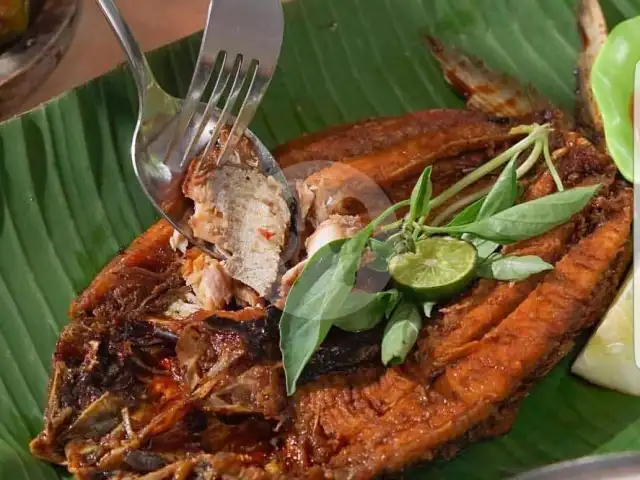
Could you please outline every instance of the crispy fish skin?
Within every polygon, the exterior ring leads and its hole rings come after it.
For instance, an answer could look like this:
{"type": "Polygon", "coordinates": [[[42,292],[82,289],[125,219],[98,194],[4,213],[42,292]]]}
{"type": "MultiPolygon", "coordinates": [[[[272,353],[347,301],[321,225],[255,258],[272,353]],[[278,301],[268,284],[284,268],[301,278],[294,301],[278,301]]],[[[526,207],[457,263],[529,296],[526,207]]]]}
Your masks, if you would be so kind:
{"type": "MultiPolygon", "coordinates": [[[[148,473],[123,472],[107,478],[115,480],[208,480],[220,478],[228,479],[235,478],[246,480],[282,480],[290,478],[276,471],[268,472],[255,465],[255,459],[249,454],[218,453],[214,455],[204,454],[196,455],[165,464],[156,470],[148,473]]],[[[105,477],[96,476],[95,472],[88,471],[80,473],[75,477],[79,480],[94,480],[105,477]]]]}
{"type": "Polygon", "coordinates": [[[441,129],[447,125],[451,126],[451,119],[473,118],[480,119],[477,115],[462,110],[444,109],[431,109],[404,114],[398,116],[368,119],[357,122],[337,126],[318,132],[301,136],[275,148],[273,153],[281,167],[285,168],[307,162],[319,161],[326,162],[344,162],[351,158],[365,155],[378,150],[386,149],[420,135],[441,129]]]}
{"type": "Polygon", "coordinates": [[[104,267],[86,289],[72,303],[69,310],[69,318],[74,319],[84,316],[93,316],[99,313],[96,308],[119,303],[113,290],[118,287],[122,287],[127,281],[127,277],[133,277],[137,272],[139,278],[134,279],[134,289],[137,296],[133,301],[141,302],[140,295],[144,295],[142,285],[147,285],[148,294],[165,279],[173,274],[171,269],[175,260],[175,253],[170,247],[169,242],[174,230],[166,220],[160,220],[135,239],[129,247],[119,254],[104,267]]]}
{"type": "MultiPolygon", "coordinates": [[[[508,122],[490,119],[485,115],[465,110],[432,110],[432,126],[418,135],[380,150],[350,157],[312,174],[304,180],[308,187],[317,192],[314,207],[320,221],[333,213],[344,213],[339,210],[345,199],[354,198],[364,204],[377,206],[379,191],[370,188],[368,183],[372,181],[388,194],[401,184],[406,183],[419,176],[426,167],[435,163],[438,159],[457,156],[469,151],[485,149],[496,144],[518,139],[521,135],[510,134],[512,125],[508,122]]],[[[371,207],[375,213],[379,213],[375,207],[371,207]]]]}

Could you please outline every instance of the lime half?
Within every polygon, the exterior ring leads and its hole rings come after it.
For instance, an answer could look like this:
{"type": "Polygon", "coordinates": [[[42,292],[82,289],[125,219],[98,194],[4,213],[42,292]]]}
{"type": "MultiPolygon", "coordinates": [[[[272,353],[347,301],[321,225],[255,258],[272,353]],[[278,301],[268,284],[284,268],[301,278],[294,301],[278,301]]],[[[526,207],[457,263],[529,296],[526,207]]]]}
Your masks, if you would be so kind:
{"type": "Polygon", "coordinates": [[[572,367],[572,372],[594,384],[628,394],[640,396],[640,369],[636,366],[634,354],[633,319],[633,290],[632,273],[630,273],[609,310],[605,315],[601,323],[577,358],[572,367]]]}
{"type": "Polygon", "coordinates": [[[392,257],[389,263],[389,271],[393,279],[401,286],[416,292],[423,300],[437,301],[454,295],[462,290],[474,277],[477,260],[477,252],[474,246],[466,241],[450,237],[431,237],[417,243],[415,252],[400,254],[392,257]]]}

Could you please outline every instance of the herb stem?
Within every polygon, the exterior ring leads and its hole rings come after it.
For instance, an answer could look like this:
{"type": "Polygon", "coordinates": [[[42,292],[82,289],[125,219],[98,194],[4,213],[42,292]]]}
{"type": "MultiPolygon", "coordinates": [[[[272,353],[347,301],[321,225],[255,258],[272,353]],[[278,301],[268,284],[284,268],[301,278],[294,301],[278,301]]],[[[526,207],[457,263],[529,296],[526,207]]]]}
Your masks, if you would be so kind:
{"type": "MultiPolygon", "coordinates": [[[[410,205],[411,201],[412,200],[408,199],[395,204],[390,206],[384,211],[376,218],[372,220],[369,226],[371,229],[373,231],[381,225],[387,217],[393,213],[401,208],[406,207],[410,205]]],[[[402,219],[397,221],[383,227],[383,231],[388,231],[398,227],[402,224],[403,220],[402,219]],[[395,226],[394,228],[390,227],[395,226]]]]}
{"type": "Polygon", "coordinates": [[[385,226],[384,226],[380,229],[384,232],[392,231],[395,230],[401,226],[402,226],[403,221],[402,219],[385,226]]]}
{"type": "Polygon", "coordinates": [[[466,188],[499,167],[506,163],[515,155],[523,151],[530,146],[535,143],[549,131],[549,126],[546,124],[541,126],[538,125],[534,127],[529,135],[490,161],[475,170],[471,172],[455,184],[443,192],[437,197],[431,201],[431,208],[434,209],[446,202],[466,188]]]}
{"type": "Polygon", "coordinates": [[[530,171],[532,167],[536,164],[539,158],[542,151],[542,145],[540,141],[536,142],[536,143],[529,156],[521,165],[516,171],[516,177],[519,179],[530,171]]]}
{"type": "MultiPolygon", "coordinates": [[[[485,196],[491,190],[492,186],[489,186],[462,198],[448,207],[431,222],[431,225],[436,227],[441,225],[443,222],[463,208],[485,196]]],[[[421,227],[424,225],[418,225],[421,227]]]]}
{"type": "MultiPolygon", "coordinates": [[[[463,208],[485,196],[493,188],[490,186],[462,198],[447,208],[434,219],[431,226],[439,226],[447,219],[463,208]]],[[[530,154],[517,170],[516,175],[518,179],[527,174],[536,164],[543,150],[542,142],[539,139],[535,144],[530,154]]]]}
{"type": "Polygon", "coordinates": [[[551,157],[549,149],[549,142],[548,138],[544,140],[543,152],[544,150],[544,158],[551,175],[554,181],[559,192],[565,191],[562,182],[551,157]]]}
{"type": "Polygon", "coordinates": [[[421,232],[420,228],[424,225],[426,221],[427,215],[425,215],[420,218],[417,223],[419,228],[415,229],[414,230],[412,235],[413,237],[414,242],[417,241],[419,236],[421,232]]]}

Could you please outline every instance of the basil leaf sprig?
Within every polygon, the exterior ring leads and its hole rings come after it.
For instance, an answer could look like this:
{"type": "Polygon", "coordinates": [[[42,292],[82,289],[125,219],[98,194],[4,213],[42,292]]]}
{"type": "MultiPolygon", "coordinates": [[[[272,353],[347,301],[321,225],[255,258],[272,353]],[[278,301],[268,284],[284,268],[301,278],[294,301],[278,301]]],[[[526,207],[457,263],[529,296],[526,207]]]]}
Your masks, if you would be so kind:
{"type": "Polygon", "coordinates": [[[519,204],[486,218],[477,220],[468,224],[440,227],[423,226],[419,227],[425,234],[460,233],[469,233],[481,238],[501,244],[508,244],[538,236],[555,227],[567,222],[574,215],[582,210],[590,201],[601,185],[597,184],[589,186],[570,189],[527,202],[519,204]]]}
{"type": "Polygon", "coordinates": [[[531,276],[546,271],[551,270],[555,267],[536,256],[503,256],[499,254],[495,254],[480,264],[477,271],[478,276],[484,278],[506,281],[520,281],[525,280],[531,276]]]}
{"type": "Polygon", "coordinates": [[[381,348],[382,363],[385,365],[393,365],[403,363],[407,355],[410,351],[417,340],[422,324],[422,318],[417,306],[411,301],[407,300],[402,300],[393,313],[386,327],[383,337],[381,348]]]}
{"type": "Polygon", "coordinates": [[[319,249],[308,261],[299,277],[294,283],[288,295],[280,322],[280,348],[283,356],[287,393],[291,396],[295,391],[296,382],[313,353],[326,337],[329,330],[336,320],[343,319],[346,313],[344,307],[353,289],[364,251],[373,232],[386,218],[397,210],[410,205],[408,200],[390,207],[352,238],[333,241],[319,249]]]}
{"type": "Polygon", "coordinates": [[[407,217],[405,220],[405,225],[412,225],[414,221],[426,217],[430,207],[430,201],[432,193],[432,185],[431,178],[432,167],[428,166],[421,175],[412,192],[410,199],[410,209],[407,217]]]}
{"type": "Polygon", "coordinates": [[[351,332],[365,331],[375,327],[385,318],[389,318],[401,298],[400,291],[393,289],[385,291],[373,293],[362,291],[352,291],[344,305],[345,316],[333,320],[333,325],[343,330],[351,332]]]}
{"type": "Polygon", "coordinates": [[[311,357],[333,326],[347,331],[356,332],[369,329],[388,319],[381,346],[384,365],[402,363],[418,338],[423,316],[431,317],[436,306],[434,302],[422,302],[393,290],[375,293],[355,290],[356,277],[365,256],[374,258],[366,264],[369,269],[382,272],[388,271],[388,262],[396,255],[414,251],[416,244],[430,235],[447,235],[461,237],[474,245],[480,261],[475,276],[510,281],[521,281],[534,274],[550,270],[553,266],[534,256],[503,256],[497,252],[500,246],[537,236],[567,221],[586,206],[598,189],[598,185],[564,190],[548,149],[550,125],[534,125],[518,127],[512,131],[527,136],[432,199],[431,167],[426,168],[413,190],[410,199],[394,205],[350,239],[336,240],[321,248],[310,258],[288,294],[280,323],[280,341],[288,396],[295,392],[297,380],[311,357]],[[517,180],[532,168],[542,155],[557,185],[558,193],[524,203],[516,204],[521,188],[517,180]],[[506,164],[491,189],[473,193],[444,210],[447,216],[458,214],[446,226],[439,226],[442,216],[428,222],[430,212],[444,204],[467,187],[506,164]],[[410,208],[404,218],[383,227],[382,223],[393,213],[406,206],[410,208]],[[390,237],[383,241],[372,237],[378,229],[390,233],[390,237]],[[529,156],[517,167],[518,156],[529,149],[529,156]]]}
{"type": "MultiPolygon", "coordinates": [[[[518,154],[516,154],[502,171],[497,180],[483,202],[474,220],[477,221],[488,218],[513,206],[517,200],[518,188],[516,165],[518,154]]],[[[461,238],[472,242],[478,251],[478,256],[481,261],[485,259],[499,248],[499,243],[485,239],[466,233],[461,238]]]]}
{"type": "Polygon", "coordinates": [[[518,188],[516,172],[516,164],[518,155],[514,155],[501,173],[483,202],[477,214],[476,220],[480,220],[489,217],[513,206],[517,200],[518,188]]]}

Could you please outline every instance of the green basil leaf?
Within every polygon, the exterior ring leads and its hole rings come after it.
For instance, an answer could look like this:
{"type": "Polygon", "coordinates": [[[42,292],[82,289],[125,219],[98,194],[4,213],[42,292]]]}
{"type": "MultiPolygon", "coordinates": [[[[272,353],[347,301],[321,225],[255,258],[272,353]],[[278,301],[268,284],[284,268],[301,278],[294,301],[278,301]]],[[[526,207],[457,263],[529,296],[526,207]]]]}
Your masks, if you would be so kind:
{"type": "MultiPolygon", "coordinates": [[[[486,259],[490,257],[500,246],[500,244],[489,240],[487,240],[469,235],[469,238],[467,238],[476,248],[479,260],[481,261],[486,259]]],[[[465,236],[462,237],[465,238],[465,236]]]]}
{"type": "Polygon", "coordinates": [[[385,365],[402,363],[414,345],[418,337],[419,332],[422,326],[422,318],[417,308],[413,302],[404,299],[396,308],[391,317],[385,329],[381,347],[381,356],[383,364],[385,365]]]}
{"type": "Polygon", "coordinates": [[[319,315],[327,293],[329,289],[329,281],[334,274],[338,263],[340,252],[347,239],[340,239],[323,246],[309,259],[303,271],[292,287],[287,299],[279,325],[280,333],[280,345],[286,379],[287,391],[290,396],[295,390],[295,384],[304,367],[313,353],[326,336],[333,322],[332,318],[319,315]]]}
{"type": "Polygon", "coordinates": [[[497,180],[488,194],[468,206],[464,209],[447,224],[447,227],[465,225],[490,216],[514,205],[516,200],[521,192],[521,186],[517,181],[517,172],[515,166],[517,157],[514,157],[503,170],[497,180]]]}
{"type": "Polygon", "coordinates": [[[343,317],[336,319],[333,323],[333,325],[345,331],[356,332],[370,329],[375,327],[387,315],[387,310],[391,307],[395,307],[400,295],[397,290],[390,290],[388,291],[373,293],[362,291],[352,291],[345,303],[343,307],[347,314],[343,317]]]}
{"type": "Polygon", "coordinates": [[[423,303],[423,312],[426,318],[431,318],[433,311],[434,307],[435,309],[436,304],[435,302],[427,301],[423,303]]]}
{"type": "Polygon", "coordinates": [[[507,281],[521,281],[526,279],[530,276],[545,271],[551,270],[555,267],[536,256],[501,256],[499,255],[494,258],[480,264],[477,271],[478,276],[485,278],[507,281]]]}
{"type": "Polygon", "coordinates": [[[383,242],[372,237],[369,242],[371,250],[374,255],[374,260],[367,264],[367,268],[380,272],[384,272],[388,271],[388,259],[395,253],[394,247],[392,242],[383,242]]]}
{"type": "Polygon", "coordinates": [[[487,197],[483,197],[469,205],[450,221],[447,225],[448,227],[468,224],[474,222],[477,218],[479,213],[486,198],[487,197]]]}
{"type": "Polygon", "coordinates": [[[426,227],[427,231],[434,233],[440,232],[453,233],[470,233],[482,238],[502,244],[507,244],[538,236],[553,228],[566,222],[575,214],[581,211],[593,197],[600,185],[585,187],[580,187],[560,192],[528,202],[516,205],[492,216],[469,224],[451,227],[426,227]]]}
{"type": "Polygon", "coordinates": [[[410,201],[410,209],[405,221],[405,224],[412,225],[414,221],[426,215],[429,209],[429,201],[431,200],[432,190],[431,173],[432,167],[428,166],[423,172],[413,189],[410,201]]]}
{"type": "Polygon", "coordinates": [[[482,220],[507,209],[512,207],[516,201],[518,193],[518,186],[515,163],[516,165],[517,156],[514,156],[502,171],[495,183],[485,198],[476,220],[482,220]]]}
{"type": "MultiPolygon", "coordinates": [[[[488,218],[513,206],[518,196],[518,186],[516,169],[515,165],[518,157],[514,156],[501,173],[490,191],[483,201],[479,210],[476,216],[476,221],[488,218]]],[[[476,248],[480,260],[488,258],[492,254],[499,248],[499,244],[489,240],[478,238],[473,235],[468,234],[464,234],[462,238],[472,242],[476,248]]]]}
{"type": "Polygon", "coordinates": [[[325,338],[334,321],[345,315],[344,305],[353,289],[364,250],[374,230],[390,215],[398,209],[410,205],[407,200],[391,206],[350,239],[337,240],[319,249],[307,263],[302,273],[289,292],[280,323],[280,349],[282,354],[287,394],[291,395],[295,392],[297,380],[313,353],[325,338]]]}
{"type": "Polygon", "coordinates": [[[288,395],[295,393],[295,385],[299,376],[313,353],[326,336],[334,321],[344,315],[343,306],[352,290],[363,252],[373,228],[368,227],[349,239],[342,239],[332,242],[318,250],[308,261],[302,273],[289,292],[280,322],[280,347],[282,354],[288,395]]]}
{"type": "Polygon", "coordinates": [[[402,294],[396,290],[390,290],[391,292],[395,292],[395,295],[388,300],[387,306],[385,312],[385,319],[389,319],[399,304],[402,300],[402,294]]]}

